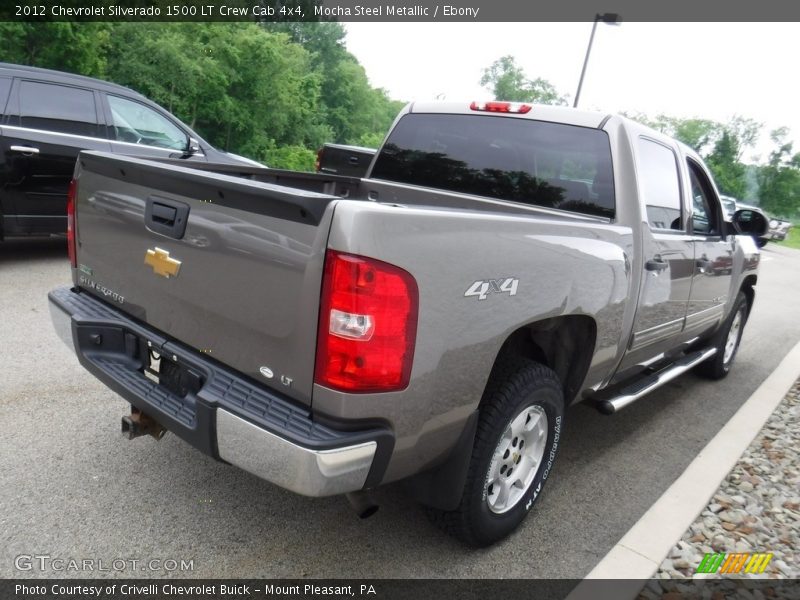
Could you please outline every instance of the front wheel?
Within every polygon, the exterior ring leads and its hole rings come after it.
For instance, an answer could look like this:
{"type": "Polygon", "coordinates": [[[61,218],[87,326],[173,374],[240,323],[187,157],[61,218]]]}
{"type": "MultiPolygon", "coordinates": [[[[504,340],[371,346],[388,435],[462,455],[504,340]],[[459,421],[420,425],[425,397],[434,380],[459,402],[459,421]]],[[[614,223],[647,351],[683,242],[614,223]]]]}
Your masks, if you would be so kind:
{"type": "Polygon", "coordinates": [[[551,369],[532,361],[515,358],[496,369],[484,398],[467,478],[459,507],[453,511],[431,510],[434,520],[447,532],[474,546],[487,546],[504,538],[518,527],[538,498],[550,473],[557,453],[563,420],[564,402],[560,380],[551,369]]]}
{"type": "Polygon", "coordinates": [[[697,373],[712,379],[723,379],[730,371],[737,353],[748,314],[749,309],[747,299],[743,293],[739,292],[730,315],[712,340],[712,346],[718,350],[714,355],[697,367],[697,373]]]}

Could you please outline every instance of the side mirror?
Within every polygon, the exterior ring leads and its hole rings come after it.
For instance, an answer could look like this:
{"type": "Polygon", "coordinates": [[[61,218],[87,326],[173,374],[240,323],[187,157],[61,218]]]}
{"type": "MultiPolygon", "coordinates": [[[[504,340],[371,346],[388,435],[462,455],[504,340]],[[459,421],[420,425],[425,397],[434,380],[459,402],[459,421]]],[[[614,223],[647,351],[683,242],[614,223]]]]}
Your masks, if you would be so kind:
{"type": "Polygon", "coordinates": [[[200,152],[201,148],[199,142],[195,139],[191,137],[187,137],[187,145],[184,151],[184,156],[187,157],[192,156],[200,152]]]}
{"type": "Polygon", "coordinates": [[[766,234],[769,228],[768,220],[762,213],[748,209],[742,209],[736,211],[731,218],[731,222],[737,233],[750,235],[754,237],[760,237],[766,234]]]}

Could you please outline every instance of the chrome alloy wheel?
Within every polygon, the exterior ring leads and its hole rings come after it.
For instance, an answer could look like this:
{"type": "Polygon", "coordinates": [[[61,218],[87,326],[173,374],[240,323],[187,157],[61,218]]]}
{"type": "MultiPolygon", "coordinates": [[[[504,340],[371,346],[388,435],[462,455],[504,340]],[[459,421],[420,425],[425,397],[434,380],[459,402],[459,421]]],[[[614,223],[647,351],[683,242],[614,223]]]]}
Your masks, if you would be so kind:
{"type": "Polygon", "coordinates": [[[741,328],[743,319],[743,310],[738,310],[731,324],[724,348],[723,362],[726,366],[731,361],[736,350],[741,332],[741,328]]]}
{"type": "Polygon", "coordinates": [[[534,404],[520,412],[509,424],[501,437],[493,455],[486,480],[485,497],[489,508],[493,513],[502,514],[512,509],[527,492],[541,464],[547,441],[548,425],[547,416],[543,408],[534,404]]]}

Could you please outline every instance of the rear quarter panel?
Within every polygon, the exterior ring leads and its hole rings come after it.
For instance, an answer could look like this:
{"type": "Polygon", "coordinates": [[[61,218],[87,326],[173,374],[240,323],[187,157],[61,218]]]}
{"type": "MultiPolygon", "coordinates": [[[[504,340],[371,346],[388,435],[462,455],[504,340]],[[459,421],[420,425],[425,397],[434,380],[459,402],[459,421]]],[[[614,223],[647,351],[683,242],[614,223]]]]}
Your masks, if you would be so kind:
{"type": "Polygon", "coordinates": [[[410,384],[405,391],[379,394],[343,394],[315,384],[313,400],[314,411],[346,418],[372,418],[388,420],[397,435],[395,451],[385,481],[397,479],[426,468],[450,449],[468,415],[477,407],[499,349],[511,333],[527,323],[562,315],[589,315],[597,323],[597,343],[589,373],[609,373],[621,352],[621,333],[631,291],[628,256],[634,246],[630,227],[586,221],[566,216],[516,216],[473,211],[394,206],[341,200],[336,206],[328,248],[377,258],[408,270],[417,280],[420,295],[417,339],[410,384]],[[520,280],[516,294],[492,293],[483,300],[464,294],[475,281],[512,277],[520,280]]]}

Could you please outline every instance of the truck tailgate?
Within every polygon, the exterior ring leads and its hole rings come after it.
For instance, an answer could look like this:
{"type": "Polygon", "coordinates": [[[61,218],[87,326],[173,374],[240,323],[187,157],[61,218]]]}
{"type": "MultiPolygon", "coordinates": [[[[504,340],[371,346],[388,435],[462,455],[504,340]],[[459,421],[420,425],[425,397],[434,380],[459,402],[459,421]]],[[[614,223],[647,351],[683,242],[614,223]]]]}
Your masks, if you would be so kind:
{"type": "Polygon", "coordinates": [[[193,169],[104,153],[82,153],[75,173],[78,183],[76,202],[77,264],[75,284],[172,338],[308,405],[313,385],[314,353],[324,254],[332,211],[326,210],[335,197],[193,169]]]}

